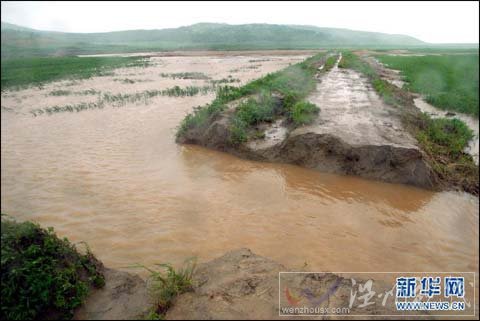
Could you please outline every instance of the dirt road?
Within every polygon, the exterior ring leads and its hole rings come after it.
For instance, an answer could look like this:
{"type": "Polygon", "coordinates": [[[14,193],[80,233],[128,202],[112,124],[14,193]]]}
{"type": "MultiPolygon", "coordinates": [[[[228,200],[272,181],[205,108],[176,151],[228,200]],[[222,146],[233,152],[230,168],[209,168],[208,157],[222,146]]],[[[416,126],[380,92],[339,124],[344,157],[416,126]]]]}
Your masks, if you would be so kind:
{"type": "Polygon", "coordinates": [[[430,188],[435,186],[433,174],[424,160],[423,155],[415,140],[403,127],[397,110],[383,102],[369,83],[367,79],[354,70],[337,68],[341,58],[341,54],[334,67],[327,73],[319,78],[316,90],[307,99],[320,108],[320,113],[310,125],[299,127],[289,132],[276,121],[265,130],[265,138],[250,141],[246,145],[249,156],[271,161],[291,163],[327,172],[361,176],[391,182],[409,184],[430,188]]]}

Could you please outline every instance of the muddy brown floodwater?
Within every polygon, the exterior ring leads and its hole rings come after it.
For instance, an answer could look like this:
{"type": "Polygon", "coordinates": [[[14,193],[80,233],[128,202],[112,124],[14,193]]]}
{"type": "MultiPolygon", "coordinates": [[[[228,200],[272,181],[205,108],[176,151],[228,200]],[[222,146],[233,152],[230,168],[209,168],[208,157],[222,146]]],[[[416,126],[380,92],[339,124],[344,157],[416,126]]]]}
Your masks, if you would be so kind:
{"type": "Polygon", "coordinates": [[[165,262],[179,264],[187,257],[196,256],[203,262],[219,256],[228,250],[244,247],[293,268],[306,266],[312,271],[478,271],[478,198],[465,193],[447,192],[438,193],[406,186],[322,173],[290,165],[254,162],[195,146],[176,145],[174,141],[176,126],[193,107],[211,101],[213,94],[182,98],[157,97],[147,102],[127,104],[120,108],[107,107],[103,109],[32,117],[28,109],[91,100],[88,96],[48,96],[50,90],[63,88],[78,92],[90,88],[115,93],[167,88],[175,82],[185,85],[188,81],[157,77],[161,73],[199,71],[217,79],[230,75],[244,82],[303,59],[303,56],[276,56],[267,61],[264,54],[261,59],[247,56],[151,58],[157,63],[150,67],[117,70],[114,76],[94,78],[73,83],[59,82],[41,88],[2,93],[1,139],[1,211],[22,220],[27,219],[55,228],[57,232],[75,242],[85,241],[108,267],[124,268],[135,263],[151,264],[165,262]],[[142,80],[133,84],[123,84],[113,79],[126,76],[142,80]]]}

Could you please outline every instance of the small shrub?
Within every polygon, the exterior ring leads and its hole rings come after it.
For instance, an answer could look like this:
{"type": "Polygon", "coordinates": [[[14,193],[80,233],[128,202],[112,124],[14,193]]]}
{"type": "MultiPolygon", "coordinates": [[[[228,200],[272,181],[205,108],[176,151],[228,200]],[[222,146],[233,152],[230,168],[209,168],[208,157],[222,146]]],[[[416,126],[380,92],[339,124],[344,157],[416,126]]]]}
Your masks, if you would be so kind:
{"type": "Polygon", "coordinates": [[[243,121],[245,124],[250,125],[256,124],[265,121],[272,121],[274,116],[273,104],[272,100],[268,98],[267,94],[261,96],[260,101],[255,100],[254,98],[250,98],[238,106],[236,112],[236,117],[243,121]]]}
{"type": "Polygon", "coordinates": [[[135,82],[134,80],[127,78],[123,79],[122,79],[119,81],[125,84],[134,84],[135,82]]]}
{"type": "Polygon", "coordinates": [[[99,269],[100,264],[94,257],[87,248],[87,254],[80,254],[76,249],[66,238],[61,239],[56,236],[52,228],[44,229],[38,225],[30,222],[18,223],[12,220],[2,218],[1,225],[1,318],[14,320],[27,319],[27,320],[48,318],[59,319],[72,317],[74,309],[81,305],[89,290],[90,286],[100,287],[104,286],[104,278],[99,269]]]}

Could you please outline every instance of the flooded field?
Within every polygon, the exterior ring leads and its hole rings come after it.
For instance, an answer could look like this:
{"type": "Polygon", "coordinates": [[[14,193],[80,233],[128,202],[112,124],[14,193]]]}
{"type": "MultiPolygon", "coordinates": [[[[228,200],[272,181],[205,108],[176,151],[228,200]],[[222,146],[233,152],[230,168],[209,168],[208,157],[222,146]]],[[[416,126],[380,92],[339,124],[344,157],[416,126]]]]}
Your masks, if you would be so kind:
{"type": "Polygon", "coordinates": [[[269,257],[289,267],[326,271],[478,271],[478,198],[464,193],[448,192],[438,193],[406,186],[322,173],[294,166],[253,162],[195,146],[181,146],[174,143],[175,129],[188,111],[213,99],[212,91],[188,97],[158,96],[113,106],[77,112],[61,112],[34,117],[29,110],[96,101],[99,93],[130,94],[179,86],[208,86],[212,80],[237,79],[230,84],[238,85],[304,59],[306,55],[153,57],[151,66],[119,69],[112,75],[84,80],[56,82],[43,87],[3,93],[1,119],[1,211],[19,219],[31,219],[54,229],[74,242],[85,241],[108,267],[125,268],[136,263],[151,264],[164,262],[181,263],[186,257],[197,256],[202,263],[235,248],[248,247],[255,253],[269,257]],[[205,79],[173,79],[172,73],[202,73],[205,79]],[[55,90],[68,90],[71,94],[53,95],[55,90]],[[91,90],[91,94],[75,94],[91,90]]]}

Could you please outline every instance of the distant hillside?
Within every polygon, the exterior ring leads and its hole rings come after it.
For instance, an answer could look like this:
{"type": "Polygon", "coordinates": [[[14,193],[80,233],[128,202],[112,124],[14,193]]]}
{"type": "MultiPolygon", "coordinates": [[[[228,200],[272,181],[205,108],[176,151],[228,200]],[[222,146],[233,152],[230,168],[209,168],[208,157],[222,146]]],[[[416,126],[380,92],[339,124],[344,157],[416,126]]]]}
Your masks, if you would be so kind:
{"type": "Polygon", "coordinates": [[[1,35],[2,57],[62,55],[161,50],[183,50],[200,49],[223,50],[276,49],[311,49],[341,47],[397,48],[425,46],[424,42],[410,36],[348,30],[344,29],[324,28],[309,26],[258,24],[234,25],[211,23],[202,23],[178,28],[155,30],[136,30],[101,33],[68,33],[36,30],[1,22],[1,35]]]}

